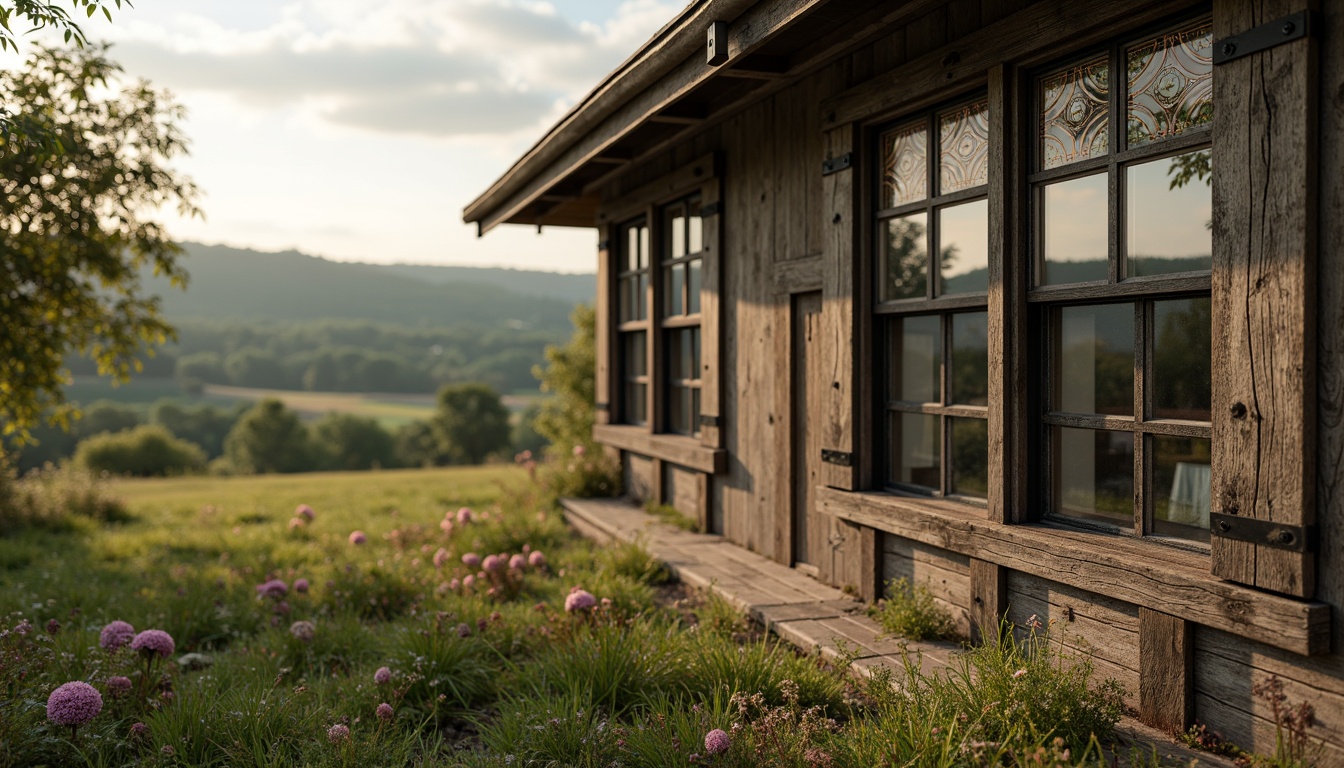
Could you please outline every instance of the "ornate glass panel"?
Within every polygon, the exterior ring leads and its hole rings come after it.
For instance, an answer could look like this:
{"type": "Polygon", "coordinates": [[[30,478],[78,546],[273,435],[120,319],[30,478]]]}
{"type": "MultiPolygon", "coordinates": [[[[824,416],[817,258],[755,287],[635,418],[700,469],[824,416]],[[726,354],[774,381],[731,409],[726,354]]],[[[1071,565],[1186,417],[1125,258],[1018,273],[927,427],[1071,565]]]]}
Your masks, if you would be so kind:
{"type": "Polygon", "coordinates": [[[939,490],[941,486],[941,435],[940,416],[911,413],[892,413],[891,426],[894,435],[892,457],[891,478],[894,482],[939,490]]]}
{"type": "Polygon", "coordinates": [[[1193,127],[1211,123],[1213,114],[1212,59],[1213,36],[1210,22],[1204,23],[1167,33],[1127,50],[1128,89],[1127,122],[1128,146],[1134,147],[1183,133],[1193,127]]]}
{"type": "Polygon", "coordinates": [[[1153,323],[1152,380],[1148,386],[1152,394],[1153,417],[1202,421],[1211,419],[1211,299],[1207,297],[1156,301],[1153,306],[1153,323]]]}
{"type": "Polygon", "coordinates": [[[1043,169],[1055,168],[1083,159],[1105,155],[1109,150],[1108,134],[1109,122],[1108,100],[1109,88],[1109,68],[1106,55],[1102,55],[1075,65],[1045,78],[1042,83],[1041,160],[1043,169]]]}
{"type": "Polygon", "coordinates": [[[883,247],[885,275],[882,298],[888,300],[925,298],[928,285],[928,260],[927,214],[922,212],[887,220],[881,232],[884,239],[883,247]]]}
{"type": "Polygon", "coordinates": [[[1052,511],[1058,514],[1109,521],[1128,527],[1134,519],[1133,483],[1133,438],[1132,433],[1055,427],[1052,431],[1052,511]]]}
{"type": "Polygon", "coordinates": [[[893,130],[885,135],[882,142],[884,149],[882,203],[883,208],[890,208],[925,199],[928,195],[927,148],[927,132],[923,122],[893,130]]]}
{"type": "Polygon", "coordinates": [[[972,293],[986,292],[988,288],[988,200],[981,199],[970,202],[938,209],[939,269],[939,294],[972,293]]]}
{"type": "Polygon", "coordinates": [[[955,109],[939,116],[939,194],[945,194],[982,185],[987,183],[988,154],[988,120],[987,101],[981,101],[955,109]]]}
{"type": "Polygon", "coordinates": [[[951,485],[950,492],[962,495],[986,498],[988,485],[988,436],[987,421],[973,418],[952,418],[951,423],[951,485]]]}
{"type": "Polygon", "coordinates": [[[1211,270],[1212,245],[1211,218],[1212,214],[1211,177],[1211,150],[1207,149],[1152,162],[1131,166],[1126,169],[1126,276],[1137,276],[1211,270]]]}
{"type": "Polygon", "coordinates": [[[1053,361],[1051,410],[1081,414],[1133,415],[1134,371],[1134,304],[1113,304],[1060,307],[1052,311],[1052,355],[1053,361]]]}

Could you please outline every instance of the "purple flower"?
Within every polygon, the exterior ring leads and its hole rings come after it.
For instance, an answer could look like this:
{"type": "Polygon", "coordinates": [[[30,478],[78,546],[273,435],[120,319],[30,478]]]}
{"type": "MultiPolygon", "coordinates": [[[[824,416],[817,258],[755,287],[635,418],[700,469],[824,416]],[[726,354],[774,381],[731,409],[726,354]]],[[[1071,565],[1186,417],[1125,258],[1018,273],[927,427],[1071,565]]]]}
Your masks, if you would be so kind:
{"type": "Polygon", "coordinates": [[[1027,674],[1027,670],[1024,668],[1015,671],[1011,676],[1015,679],[1021,678],[1027,674]]]}
{"type": "Polygon", "coordinates": [[[446,516],[445,519],[441,520],[439,525],[442,531],[447,535],[451,535],[453,530],[453,522],[446,516]]]}
{"type": "Polygon", "coordinates": [[[471,589],[473,586],[476,580],[475,576],[469,574],[463,578],[462,582],[462,586],[466,589],[471,589]]]}
{"type": "Polygon", "coordinates": [[[461,507],[457,513],[457,522],[460,524],[467,524],[471,522],[473,517],[473,513],[471,509],[467,507],[461,507]]]}
{"type": "Polygon", "coordinates": [[[705,739],[705,748],[707,753],[712,755],[721,754],[727,751],[731,747],[731,742],[728,734],[724,731],[720,729],[715,729],[707,733],[705,739]]]}
{"type": "Polygon", "coordinates": [[[264,598],[274,598],[278,599],[286,595],[288,591],[288,587],[285,582],[279,579],[272,579],[256,586],[256,589],[259,595],[264,598]]]}
{"type": "Polygon", "coordinates": [[[115,698],[119,697],[129,691],[132,686],[132,682],[128,677],[122,676],[112,676],[107,679],[106,684],[109,693],[115,698]]]}
{"type": "Polygon", "coordinates": [[[60,623],[54,618],[49,620],[46,626],[46,630],[49,635],[54,635],[58,634],[60,627],[60,623]]]}
{"type": "Polygon", "coordinates": [[[141,651],[144,656],[151,657],[156,654],[161,657],[168,657],[175,651],[175,643],[172,637],[167,632],[156,629],[149,629],[139,633],[130,643],[130,649],[141,651]]]}
{"type": "Polygon", "coordinates": [[[73,681],[61,685],[50,694],[47,704],[47,716],[50,721],[60,726],[76,727],[86,724],[100,713],[103,705],[102,696],[93,686],[81,681],[73,681]]]}
{"type": "Polygon", "coordinates": [[[385,666],[377,669],[374,674],[374,680],[376,684],[383,685],[390,682],[392,675],[391,670],[385,666]]]}
{"type": "Polygon", "coordinates": [[[293,587],[296,592],[301,594],[303,593],[307,593],[310,587],[309,579],[304,578],[300,578],[295,580],[293,587]]]}
{"type": "Polygon", "coordinates": [[[310,523],[314,517],[314,511],[308,504],[299,504],[295,510],[295,515],[310,523]]]}
{"type": "Polygon", "coordinates": [[[524,570],[528,564],[527,558],[521,554],[513,554],[509,560],[509,568],[516,570],[524,570]]]}
{"type": "Polygon", "coordinates": [[[301,620],[293,623],[290,628],[291,635],[297,639],[305,643],[311,643],[315,635],[315,625],[308,621],[301,620]]]}
{"type": "Polygon", "coordinates": [[[473,552],[468,552],[461,557],[461,561],[469,568],[474,568],[481,564],[481,560],[480,556],[473,552]]]}
{"type": "Polygon", "coordinates": [[[538,551],[532,551],[528,556],[528,561],[531,566],[535,568],[542,568],[545,564],[545,557],[541,551],[537,550],[538,551]]]}
{"type": "Polygon", "coordinates": [[[116,620],[105,626],[100,633],[100,644],[102,648],[111,651],[118,649],[130,642],[135,635],[135,630],[132,625],[124,621],[116,620]]]}
{"type": "Polygon", "coordinates": [[[300,529],[306,526],[308,524],[301,518],[295,517],[290,520],[287,527],[292,531],[300,529]]]}
{"type": "Polygon", "coordinates": [[[481,563],[483,569],[488,572],[493,572],[503,569],[507,564],[503,558],[497,555],[487,555],[481,563]]]}
{"type": "Polygon", "coordinates": [[[471,635],[471,629],[469,625],[464,622],[456,625],[456,630],[459,636],[464,638],[471,635]]]}
{"type": "MultiPolygon", "coordinates": [[[[350,543],[356,545],[361,545],[367,542],[367,537],[363,531],[356,530],[350,533],[348,538],[350,543]]],[[[345,726],[338,726],[343,728],[345,726]]]]}
{"type": "Polygon", "coordinates": [[[350,731],[346,725],[338,723],[330,727],[327,732],[328,739],[332,743],[339,743],[349,739],[350,731]]]}
{"type": "Polygon", "coordinates": [[[455,577],[450,580],[447,585],[449,590],[455,591],[459,589],[461,582],[458,578],[455,577]]]}
{"type": "Polygon", "coordinates": [[[435,568],[440,569],[448,562],[450,555],[448,551],[443,548],[439,548],[435,553],[432,560],[435,568]]]}
{"type": "Polygon", "coordinates": [[[567,612],[575,612],[589,609],[593,607],[597,604],[596,598],[590,593],[578,587],[574,587],[565,600],[564,607],[567,612]]]}
{"type": "Polygon", "coordinates": [[[376,709],[376,714],[379,720],[386,722],[391,721],[394,715],[393,708],[388,703],[384,702],[385,703],[380,703],[376,709]]]}
{"type": "Polygon", "coordinates": [[[150,730],[146,724],[142,722],[136,722],[130,726],[130,735],[136,739],[148,737],[150,730]]]}

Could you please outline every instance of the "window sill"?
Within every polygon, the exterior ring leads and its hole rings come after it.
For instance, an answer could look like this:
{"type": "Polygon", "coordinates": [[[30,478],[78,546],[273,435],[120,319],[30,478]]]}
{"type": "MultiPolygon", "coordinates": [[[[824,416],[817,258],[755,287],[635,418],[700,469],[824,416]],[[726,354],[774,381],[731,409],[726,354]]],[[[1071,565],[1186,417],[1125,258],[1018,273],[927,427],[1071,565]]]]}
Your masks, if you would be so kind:
{"type": "Polygon", "coordinates": [[[696,438],[687,436],[649,433],[645,427],[626,425],[599,424],[593,427],[593,437],[600,444],[663,460],[707,474],[721,474],[726,470],[727,460],[726,451],[705,446],[696,438]]]}
{"type": "Polygon", "coordinates": [[[1220,580],[1210,573],[1208,557],[1146,541],[1047,524],[1007,525],[986,521],[983,510],[949,501],[876,492],[852,493],[824,487],[817,490],[817,509],[848,521],[1077,588],[1098,593],[1306,656],[1328,654],[1331,646],[1330,605],[1321,602],[1303,601],[1220,580]]]}

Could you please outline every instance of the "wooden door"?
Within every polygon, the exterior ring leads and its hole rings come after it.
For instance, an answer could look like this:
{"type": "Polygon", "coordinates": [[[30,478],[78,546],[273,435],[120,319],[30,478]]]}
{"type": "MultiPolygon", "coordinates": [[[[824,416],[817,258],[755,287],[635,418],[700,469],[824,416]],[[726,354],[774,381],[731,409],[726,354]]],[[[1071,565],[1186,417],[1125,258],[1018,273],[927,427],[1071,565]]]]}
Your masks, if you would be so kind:
{"type": "Polygon", "coordinates": [[[821,357],[815,344],[822,340],[822,293],[817,291],[793,295],[791,309],[791,470],[792,484],[791,537],[794,563],[815,568],[825,551],[827,532],[813,515],[816,488],[820,482],[820,431],[815,421],[820,415],[814,402],[821,393],[815,392],[813,383],[821,380],[821,357]]]}

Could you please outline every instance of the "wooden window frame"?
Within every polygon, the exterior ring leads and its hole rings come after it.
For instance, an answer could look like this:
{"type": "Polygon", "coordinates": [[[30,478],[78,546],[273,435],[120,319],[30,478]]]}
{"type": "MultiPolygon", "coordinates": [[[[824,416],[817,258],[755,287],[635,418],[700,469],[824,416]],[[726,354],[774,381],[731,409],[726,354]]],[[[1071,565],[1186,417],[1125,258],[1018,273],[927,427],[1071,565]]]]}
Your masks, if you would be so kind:
{"type": "Polygon", "coordinates": [[[623,300],[628,296],[637,297],[636,291],[627,292],[626,284],[631,283],[637,287],[641,276],[645,277],[648,286],[652,286],[654,268],[651,252],[645,252],[643,264],[635,269],[628,269],[629,257],[629,228],[642,226],[647,233],[640,238],[640,247],[651,251],[652,228],[647,216],[642,214],[619,223],[616,227],[615,253],[622,268],[615,270],[615,291],[610,304],[615,307],[617,372],[620,409],[618,421],[623,424],[640,427],[647,426],[652,420],[652,415],[648,409],[652,370],[647,359],[647,351],[651,344],[653,307],[649,289],[645,289],[642,299],[643,315],[632,319],[625,319],[623,300]],[[626,340],[638,334],[643,334],[646,356],[642,375],[631,372],[632,361],[628,358],[626,340]],[[642,386],[646,395],[642,420],[633,420],[630,400],[625,396],[631,385],[642,386]]]}
{"type": "MultiPolygon", "coordinates": [[[[698,300],[695,313],[689,312],[691,296],[690,279],[683,278],[680,301],[683,312],[672,315],[665,299],[659,304],[658,328],[663,340],[659,393],[661,397],[660,433],[700,438],[700,408],[695,408],[689,429],[681,430],[673,423],[672,408],[676,389],[693,391],[692,402],[699,403],[702,380],[700,373],[704,366],[696,355],[694,376],[673,378],[671,356],[673,352],[672,336],[689,329],[700,331],[703,302],[698,300]]],[[[675,266],[699,262],[702,271],[705,252],[703,233],[701,249],[676,256],[669,255],[672,250],[667,237],[672,233],[659,231],[660,254],[657,261],[659,286],[657,290],[661,300],[667,296],[667,272],[675,266]]],[[[680,206],[687,217],[694,216],[701,219],[703,227],[708,226],[701,217],[702,195],[699,189],[683,197],[657,206],[657,217],[661,228],[665,226],[666,213],[680,206]]]]}

